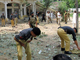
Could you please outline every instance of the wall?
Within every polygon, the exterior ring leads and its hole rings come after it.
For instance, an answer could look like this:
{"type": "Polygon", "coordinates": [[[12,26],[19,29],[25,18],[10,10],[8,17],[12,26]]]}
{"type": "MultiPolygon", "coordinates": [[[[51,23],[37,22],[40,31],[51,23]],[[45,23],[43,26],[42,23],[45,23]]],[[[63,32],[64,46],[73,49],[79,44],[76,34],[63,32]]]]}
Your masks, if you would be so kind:
{"type": "MultiPolygon", "coordinates": [[[[71,13],[72,12],[76,11],[76,8],[70,8],[71,13]]],[[[78,8],[78,12],[80,12],[80,8],[78,8]]]]}

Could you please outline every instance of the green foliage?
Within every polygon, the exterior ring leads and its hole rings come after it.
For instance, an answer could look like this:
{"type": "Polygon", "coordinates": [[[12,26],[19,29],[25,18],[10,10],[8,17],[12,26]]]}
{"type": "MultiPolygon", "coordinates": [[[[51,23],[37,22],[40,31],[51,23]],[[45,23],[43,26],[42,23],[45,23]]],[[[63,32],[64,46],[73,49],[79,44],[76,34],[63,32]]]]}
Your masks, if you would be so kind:
{"type": "Polygon", "coordinates": [[[69,8],[66,6],[66,2],[60,2],[58,7],[61,13],[62,12],[63,12],[69,8]]]}
{"type": "Polygon", "coordinates": [[[51,4],[52,1],[50,0],[43,0],[43,4],[45,5],[42,5],[46,8],[48,8],[51,4]]]}
{"type": "Polygon", "coordinates": [[[26,0],[25,2],[26,6],[29,6],[30,4],[30,2],[29,4],[26,0]]]}
{"type": "MultiPolygon", "coordinates": [[[[75,8],[75,0],[63,0],[61,1],[65,1],[67,5],[67,7],[71,8],[75,8]]],[[[80,0],[78,0],[78,6],[80,9],[80,0]]]]}
{"type": "Polygon", "coordinates": [[[75,0],[68,0],[66,1],[67,7],[72,8],[76,7],[75,6],[75,0]]]}
{"type": "Polygon", "coordinates": [[[80,9],[80,0],[78,0],[78,6],[80,9]]]}
{"type": "Polygon", "coordinates": [[[42,8],[45,13],[46,11],[50,6],[52,1],[53,0],[43,0],[42,5],[42,7],[40,8],[42,8]]]}
{"type": "Polygon", "coordinates": [[[62,19],[63,17],[62,21],[63,21],[64,17],[64,12],[68,10],[68,7],[66,6],[66,2],[62,1],[63,2],[59,2],[58,10],[58,12],[59,10],[62,15],[62,19]]]}

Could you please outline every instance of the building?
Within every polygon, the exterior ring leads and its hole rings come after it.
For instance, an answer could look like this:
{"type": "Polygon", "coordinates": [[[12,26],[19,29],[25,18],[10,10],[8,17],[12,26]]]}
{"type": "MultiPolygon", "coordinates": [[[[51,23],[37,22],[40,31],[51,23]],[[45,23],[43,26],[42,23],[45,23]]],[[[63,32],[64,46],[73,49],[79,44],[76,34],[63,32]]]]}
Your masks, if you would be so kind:
{"type": "Polygon", "coordinates": [[[4,13],[6,18],[10,18],[10,14],[13,13],[17,12],[20,16],[26,15],[30,15],[30,12],[34,12],[35,16],[36,14],[36,5],[35,4],[36,0],[0,0],[0,17],[2,13],[4,13]],[[28,3],[28,7],[27,5],[28,3]]]}

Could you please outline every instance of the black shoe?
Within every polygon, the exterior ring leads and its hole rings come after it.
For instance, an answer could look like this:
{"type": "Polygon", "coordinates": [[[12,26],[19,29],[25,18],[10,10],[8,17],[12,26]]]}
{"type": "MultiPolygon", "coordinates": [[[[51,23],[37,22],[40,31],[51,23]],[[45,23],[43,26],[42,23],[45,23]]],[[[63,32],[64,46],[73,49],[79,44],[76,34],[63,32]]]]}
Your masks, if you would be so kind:
{"type": "Polygon", "coordinates": [[[6,25],[2,26],[5,27],[5,26],[6,25]]]}
{"type": "Polygon", "coordinates": [[[36,40],[37,40],[37,38],[33,38],[36,40]]]}
{"type": "Polygon", "coordinates": [[[65,51],[65,48],[61,48],[61,51],[65,51]]]}
{"type": "Polygon", "coordinates": [[[16,26],[11,26],[14,27],[16,26]]]}
{"type": "Polygon", "coordinates": [[[66,54],[73,54],[71,52],[67,51],[63,52],[66,54]]]}
{"type": "Polygon", "coordinates": [[[67,24],[67,22],[64,23],[67,24]]]}

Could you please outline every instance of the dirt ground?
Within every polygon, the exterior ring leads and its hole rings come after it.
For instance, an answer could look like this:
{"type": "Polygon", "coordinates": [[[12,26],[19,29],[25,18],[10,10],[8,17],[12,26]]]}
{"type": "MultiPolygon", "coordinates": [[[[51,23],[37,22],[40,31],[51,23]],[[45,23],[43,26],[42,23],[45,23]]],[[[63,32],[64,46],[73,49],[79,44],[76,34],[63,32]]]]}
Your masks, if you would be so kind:
{"type": "MultiPolygon", "coordinates": [[[[39,22],[41,23],[37,26],[41,29],[41,33],[42,32],[40,36],[37,37],[37,40],[33,39],[33,40],[30,44],[32,55],[32,60],[52,60],[52,57],[58,54],[64,53],[62,51],[61,53],[60,46],[61,43],[59,42],[61,42],[59,36],[57,34],[57,29],[59,26],[56,22],[56,21],[54,18],[53,21],[54,22],[47,24],[44,22],[39,22]]],[[[16,44],[14,40],[14,36],[20,32],[21,30],[29,28],[29,26],[27,22],[24,22],[19,20],[20,23],[17,23],[19,24],[15,27],[13,29],[9,23],[5,25],[7,26],[5,27],[1,27],[0,25],[0,60],[18,60],[17,57],[17,51],[16,44]]],[[[70,45],[70,49],[77,49],[77,48],[74,43],[72,39],[72,36],[70,35],[68,35],[71,41],[70,45]]],[[[70,54],[72,55],[67,55],[69,56],[73,59],[71,60],[79,60],[80,58],[78,55],[80,55],[80,54],[70,54]]],[[[61,22],[61,26],[68,26],[72,27],[72,20],[70,20],[70,22],[69,20],[67,24],[66,24],[63,22],[61,22]]],[[[23,49],[23,58],[21,59],[26,60],[26,56],[24,48],[23,49]]],[[[80,47],[80,41],[78,36],[77,40],[79,44],[80,47]]]]}

